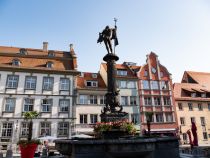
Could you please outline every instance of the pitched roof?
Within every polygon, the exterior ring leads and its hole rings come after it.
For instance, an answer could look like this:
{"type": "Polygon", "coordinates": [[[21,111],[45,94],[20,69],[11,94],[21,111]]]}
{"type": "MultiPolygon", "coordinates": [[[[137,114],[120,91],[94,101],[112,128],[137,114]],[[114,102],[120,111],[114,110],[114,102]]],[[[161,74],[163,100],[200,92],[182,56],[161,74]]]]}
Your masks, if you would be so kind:
{"type": "Polygon", "coordinates": [[[77,88],[80,89],[104,89],[105,91],[106,87],[106,86],[100,74],[99,73],[83,72],[82,72],[80,76],[77,76],[77,88]],[[96,81],[98,82],[98,86],[96,87],[94,87],[86,86],[86,81],[96,81]],[[92,77],[95,75],[96,75],[96,77],[92,77]]]}
{"type": "MultiPolygon", "coordinates": [[[[136,79],[138,78],[136,72],[139,71],[140,67],[141,66],[134,66],[122,64],[115,64],[115,68],[118,70],[123,70],[127,71],[127,76],[121,76],[117,75],[116,78],[123,78],[132,79],[136,79]]],[[[102,65],[105,69],[107,72],[107,67],[106,63],[101,63],[102,65]]]]}
{"type": "MultiPolygon", "coordinates": [[[[210,73],[202,72],[185,71],[185,76],[186,74],[188,75],[200,85],[201,85],[205,88],[210,89],[210,73]]],[[[183,83],[183,80],[182,81],[183,83]]]]}
{"type": "Polygon", "coordinates": [[[22,54],[21,55],[20,50],[24,48],[12,47],[0,46],[0,69],[27,69],[53,71],[76,71],[77,65],[76,56],[74,56],[69,52],[53,50],[45,51],[41,49],[37,49],[25,48],[24,49],[26,52],[26,54],[22,54]],[[12,61],[17,58],[20,62],[19,66],[12,65],[12,61]],[[47,68],[46,66],[47,62],[51,62],[53,63],[53,67],[51,68],[47,68]],[[48,52],[53,52],[54,56],[48,56],[48,52]]]}

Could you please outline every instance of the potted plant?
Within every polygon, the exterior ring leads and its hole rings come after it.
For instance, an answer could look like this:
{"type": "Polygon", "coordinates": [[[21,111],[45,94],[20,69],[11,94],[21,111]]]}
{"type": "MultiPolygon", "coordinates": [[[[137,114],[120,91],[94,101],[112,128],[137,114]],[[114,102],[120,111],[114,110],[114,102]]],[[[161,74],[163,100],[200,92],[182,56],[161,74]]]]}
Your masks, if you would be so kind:
{"type": "Polygon", "coordinates": [[[41,144],[40,140],[36,139],[32,139],[32,133],[33,127],[32,129],[33,123],[33,121],[32,120],[37,118],[39,115],[40,114],[36,111],[31,111],[27,112],[24,112],[23,115],[24,119],[28,121],[28,131],[27,140],[19,140],[17,144],[19,145],[21,152],[21,158],[33,158],[34,156],[34,154],[38,145],[41,144]]]}
{"type": "Polygon", "coordinates": [[[151,131],[150,133],[152,119],[153,113],[154,112],[147,112],[145,113],[147,125],[148,130],[148,134],[147,132],[148,136],[150,136],[151,131]]]}

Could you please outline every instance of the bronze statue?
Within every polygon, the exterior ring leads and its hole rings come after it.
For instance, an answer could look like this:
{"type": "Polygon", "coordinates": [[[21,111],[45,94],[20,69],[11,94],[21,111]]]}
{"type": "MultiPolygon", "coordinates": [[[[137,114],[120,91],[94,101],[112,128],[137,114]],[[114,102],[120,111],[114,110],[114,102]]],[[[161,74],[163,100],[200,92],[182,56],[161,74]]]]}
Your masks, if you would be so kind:
{"type": "Polygon", "coordinates": [[[118,41],[116,31],[117,28],[115,24],[115,28],[111,28],[108,26],[106,26],[104,30],[100,33],[99,32],[99,37],[97,41],[97,43],[100,43],[104,41],[104,43],[106,47],[108,53],[113,53],[112,45],[111,40],[114,39],[114,46],[118,45],[118,41]]]}

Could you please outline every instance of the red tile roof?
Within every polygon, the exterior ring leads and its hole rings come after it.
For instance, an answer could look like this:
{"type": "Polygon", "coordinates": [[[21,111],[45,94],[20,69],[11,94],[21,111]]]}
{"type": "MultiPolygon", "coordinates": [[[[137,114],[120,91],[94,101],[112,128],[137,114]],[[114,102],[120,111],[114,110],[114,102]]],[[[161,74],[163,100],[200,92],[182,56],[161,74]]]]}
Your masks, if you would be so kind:
{"type": "Polygon", "coordinates": [[[99,73],[83,72],[82,71],[81,76],[77,76],[77,88],[80,89],[102,89],[106,90],[106,86],[100,74],[99,73]],[[98,83],[98,87],[87,87],[86,85],[86,81],[97,81],[98,83]],[[95,78],[94,79],[93,74],[96,74],[97,76],[97,78],[95,78]]]}
{"type": "MultiPolygon", "coordinates": [[[[138,78],[136,72],[139,71],[140,67],[141,66],[130,66],[122,64],[116,64],[115,66],[117,70],[126,70],[127,72],[127,76],[118,76],[117,74],[116,78],[125,78],[129,79],[133,78],[131,79],[136,79],[138,78]]],[[[101,63],[102,65],[105,69],[107,72],[107,67],[106,63],[101,63]]]]}
{"type": "Polygon", "coordinates": [[[52,50],[46,51],[41,50],[43,49],[39,49],[23,48],[25,49],[27,53],[26,55],[20,54],[20,49],[22,48],[14,47],[10,47],[0,46],[0,68],[2,69],[6,68],[17,69],[35,69],[39,70],[56,71],[76,71],[77,65],[76,56],[73,55],[69,52],[61,51],[57,51],[53,50],[55,55],[54,57],[50,57],[48,56],[48,52],[52,51],[52,50]],[[20,66],[14,66],[13,67],[12,62],[14,59],[18,59],[20,62],[20,66]],[[46,63],[49,62],[49,61],[53,63],[53,67],[51,68],[46,68],[46,63]]]}
{"type": "Polygon", "coordinates": [[[205,88],[210,89],[210,73],[202,72],[185,71],[186,75],[187,74],[192,78],[199,84],[203,86],[205,88]]]}

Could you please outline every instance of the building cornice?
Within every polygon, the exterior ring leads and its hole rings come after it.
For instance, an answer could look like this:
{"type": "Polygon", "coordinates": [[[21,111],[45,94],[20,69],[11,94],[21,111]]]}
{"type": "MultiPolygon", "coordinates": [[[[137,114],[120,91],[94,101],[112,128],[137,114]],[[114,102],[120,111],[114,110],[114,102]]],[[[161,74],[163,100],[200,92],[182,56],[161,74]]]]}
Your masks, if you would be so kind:
{"type": "Polygon", "coordinates": [[[30,68],[14,67],[10,66],[6,67],[8,66],[0,66],[0,71],[4,71],[17,72],[22,72],[27,73],[25,72],[32,73],[40,73],[44,74],[42,73],[47,74],[59,74],[64,75],[62,74],[68,75],[72,75],[76,76],[80,74],[80,72],[76,70],[62,70],[46,69],[30,68]]]}

